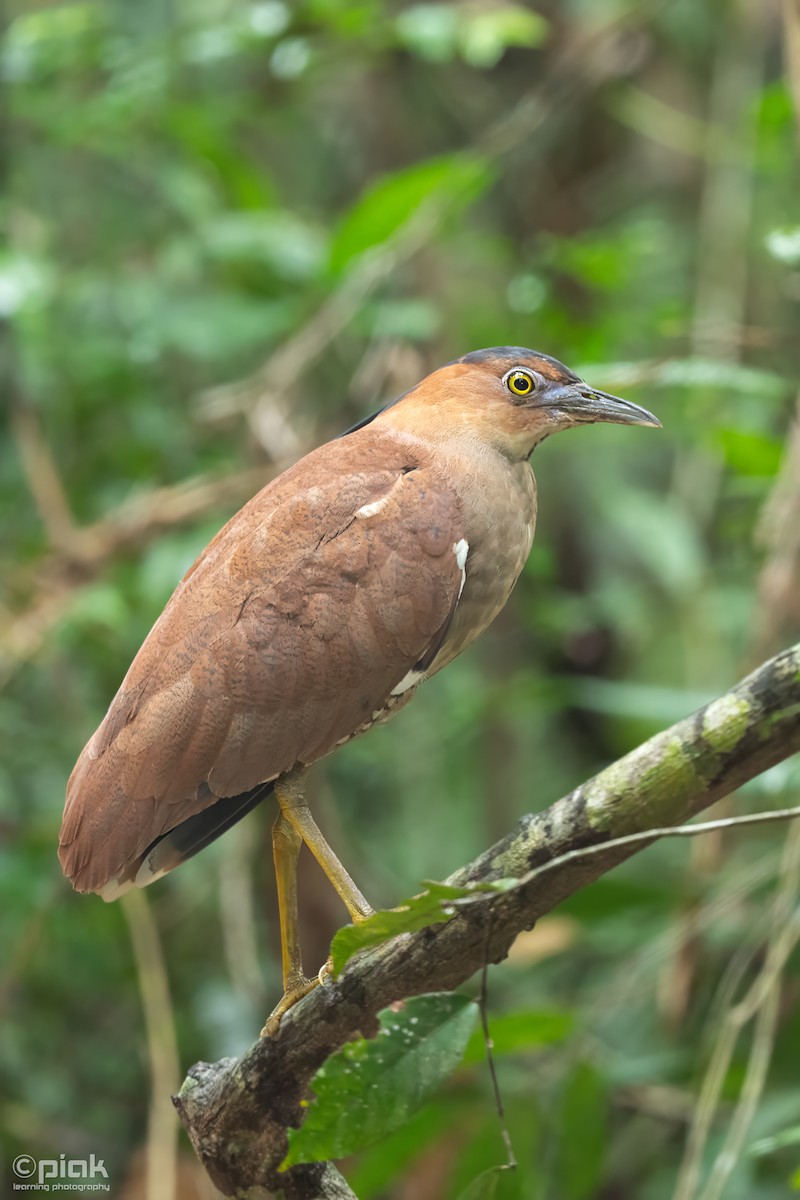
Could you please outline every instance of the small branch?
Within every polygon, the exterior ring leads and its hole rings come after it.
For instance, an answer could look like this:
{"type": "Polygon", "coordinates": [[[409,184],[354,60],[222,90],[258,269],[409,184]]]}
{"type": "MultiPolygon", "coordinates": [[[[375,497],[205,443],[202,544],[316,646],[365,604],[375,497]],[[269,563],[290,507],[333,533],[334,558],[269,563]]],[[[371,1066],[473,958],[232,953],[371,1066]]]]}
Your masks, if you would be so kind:
{"type": "Polygon", "coordinates": [[[259,1041],[241,1058],[194,1066],[174,1102],[196,1150],[217,1186],[227,1194],[255,1200],[282,1189],[287,1200],[306,1200],[327,1194],[297,1167],[277,1172],[286,1151],[288,1127],[300,1125],[311,1078],[324,1061],[350,1038],[375,1032],[377,1013],[391,1002],[424,992],[455,988],[469,979],[487,960],[502,961],[517,934],[583,887],[670,829],[800,749],[800,644],[770,660],[725,695],[645,743],[546,810],[523,818],[512,833],[448,880],[458,884],[514,877],[519,885],[482,903],[467,905],[439,926],[399,938],[357,957],[334,984],[317,989],[286,1014],[276,1038],[259,1041]],[[563,861],[544,872],[537,869],[557,858],[563,861]]]}
{"type": "Polygon", "coordinates": [[[166,1099],[179,1076],[179,1063],[172,1006],[166,969],[158,929],[146,894],[135,889],[123,897],[121,906],[128,925],[138,974],[145,1025],[151,1081],[151,1098],[148,1122],[146,1200],[173,1200],[177,1171],[177,1126],[166,1099]]]}
{"type": "Polygon", "coordinates": [[[61,553],[70,552],[77,530],[66,493],[54,459],[43,433],[37,411],[29,404],[19,400],[11,411],[11,424],[21,464],[30,491],[34,499],[51,547],[61,553]]]}

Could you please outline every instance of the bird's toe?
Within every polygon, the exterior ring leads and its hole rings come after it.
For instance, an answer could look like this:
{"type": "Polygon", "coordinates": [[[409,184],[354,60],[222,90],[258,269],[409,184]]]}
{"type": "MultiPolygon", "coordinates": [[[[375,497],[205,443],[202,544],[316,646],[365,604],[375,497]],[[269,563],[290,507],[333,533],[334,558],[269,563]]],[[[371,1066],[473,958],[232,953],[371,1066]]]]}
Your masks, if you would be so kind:
{"type": "Polygon", "coordinates": [[[259,1037],[273,1037],[277,1033],[282,1019],[286,1012],[322,982],[322,971],[320,971],[319,977],[312,979],[301,977],[288,985],[281,999],[269,1015],[259,1037]]]}

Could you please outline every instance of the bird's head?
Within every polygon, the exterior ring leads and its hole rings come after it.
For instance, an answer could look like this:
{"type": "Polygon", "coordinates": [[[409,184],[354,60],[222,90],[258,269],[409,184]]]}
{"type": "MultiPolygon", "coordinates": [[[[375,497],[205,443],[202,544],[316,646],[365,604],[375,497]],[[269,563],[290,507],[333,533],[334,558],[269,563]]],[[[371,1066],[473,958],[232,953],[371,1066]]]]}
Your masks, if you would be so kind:
{"type": "Polygon", "coordinates": [[[602,422],[660,427],[658,419],[644,408],[591,387],[555,358],[522,347],[498,347],[471,352],[432,373],[385,412],[392,425],[435,436],[440,431],[450,437],[457,429],[490,444],[512,459],[527,459],[537,444],[553,433],[575,425],[602,422]]]}

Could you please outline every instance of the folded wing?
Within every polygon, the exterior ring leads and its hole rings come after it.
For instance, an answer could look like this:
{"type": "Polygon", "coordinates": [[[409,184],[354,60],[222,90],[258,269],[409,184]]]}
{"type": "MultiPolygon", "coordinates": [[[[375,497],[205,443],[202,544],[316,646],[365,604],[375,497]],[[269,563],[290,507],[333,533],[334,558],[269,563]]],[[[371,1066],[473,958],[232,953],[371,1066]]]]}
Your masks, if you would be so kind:
{"type": "MultiPolygon", "coordinates": [[[[357,435],[322,447],[264,489],[222,530],[184,578],[135,659],[102,724],[84,750],[69,781],[59,852],[65,872],[79,890],[97,890],[132,879],[153,842],[227,797],[243,796],[301,763],[311,763],[370,724],[414,668],[432,662],[455,610],[464,576],[456,548],[462,540],[458,499],[433,470],[387,439],[383,446],[371,430],[368,448],[357,435]]],[[[220,822],[211,813],[208,828],[233,822],[220,808],[220,822]]]]}

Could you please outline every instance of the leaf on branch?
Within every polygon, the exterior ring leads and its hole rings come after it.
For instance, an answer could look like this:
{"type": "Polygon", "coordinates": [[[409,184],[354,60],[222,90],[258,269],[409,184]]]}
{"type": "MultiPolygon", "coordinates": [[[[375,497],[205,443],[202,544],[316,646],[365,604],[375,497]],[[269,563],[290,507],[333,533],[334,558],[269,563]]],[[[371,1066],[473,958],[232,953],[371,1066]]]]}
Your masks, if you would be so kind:
{"type": "Polygon", "coordinates": [[[351,1155],[401,1126],[432,1094],[459,1063],[479,1016],[476,1002],[460,994],[429,993],[385,1009],[379,1015],[380,1029],[375,1038],[351,1041],[325,1063],[310,1083],[316,1099],[310,1103],[308,1115],[301,1129],[289,1129],[289,1151],[280,1169],[304,1162],[325,1161],[351,1155]]]}
{"type": "Polygon", "coordinates": [[[416,932],[452,919],[458,911],[457,905],[471,900],[483,894],[508,891],[518,883],[512,879],[501,879],[493,882],[458,886],[426,881],[426,890],[390,910],[379,910],[366,920],[356,925],[348,925],[339,930],[332,941],[331,950],[334,978],[338,976],[352,957],[359,951],[379,945],[403,933],[416,932]]]}
{"type": "Polygon", "coordinates": [[[526,885],[569,862],[604,854],[613,849],[665,837],[694,837],[718,829],[769,823],[800,817],[800,806],[792,808],[679,826],[656,827],[572,850],[541,863],[519,879],[507,878],[461,886],[426,881],[426,891],[403,902],[397,908],[376,911],[371,917],[357,925],[348,925],[339,930],[332,941],[331,950],[334,978],[338,976],[353,956],[361,950],[380,945],[403,933],[411,933],[451,920],[464,905],[526,885]]]}

